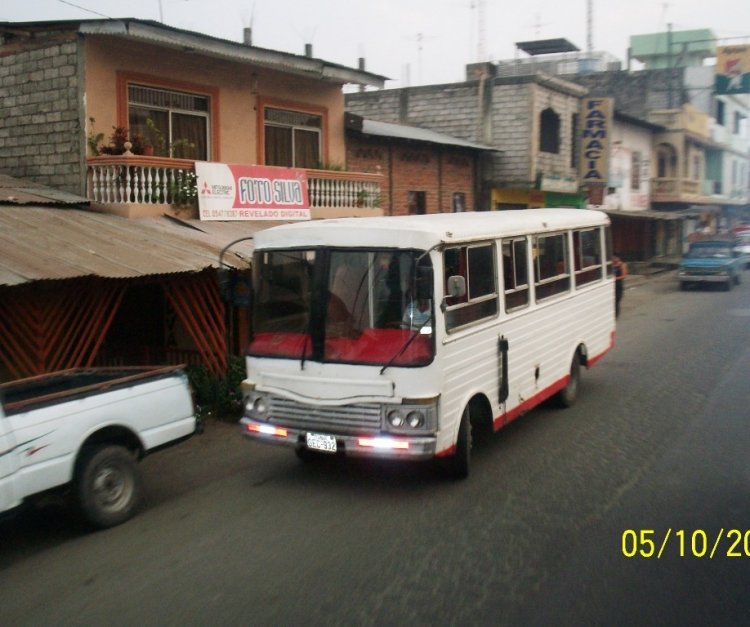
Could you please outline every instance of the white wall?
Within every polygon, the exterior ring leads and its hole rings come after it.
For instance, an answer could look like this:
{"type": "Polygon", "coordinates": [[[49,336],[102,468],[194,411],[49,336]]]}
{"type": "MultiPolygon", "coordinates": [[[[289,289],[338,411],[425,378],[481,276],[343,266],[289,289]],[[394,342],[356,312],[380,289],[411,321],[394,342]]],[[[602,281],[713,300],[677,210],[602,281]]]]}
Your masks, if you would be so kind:
{"type": "Polygon", "coordinates": [[[609,178],[609,187],[614,189],[614,193],[607,194],[605,201],[606,208],[628,211],[648,210],[650,199],[651,163],[653,151],[653,136],[651,131],[635,125],[615,119],[611,136],[609,178]],[[636,189],[633,188],[633,153],[640,153],[640,174],[636,189]]]}

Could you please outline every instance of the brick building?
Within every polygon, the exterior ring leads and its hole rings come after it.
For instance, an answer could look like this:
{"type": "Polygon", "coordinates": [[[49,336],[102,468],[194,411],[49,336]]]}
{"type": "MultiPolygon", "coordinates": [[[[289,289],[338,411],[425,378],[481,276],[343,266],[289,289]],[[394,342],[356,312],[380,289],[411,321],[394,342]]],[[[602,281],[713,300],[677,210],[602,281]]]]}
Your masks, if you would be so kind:
{"type": "Polygon", "coordinates": [[[496,149],[481,164],[476,207],[497,209],[548,206],[581,206],[584,198],[578,193],[577,148],[580,103],[587,89],[559,78],[543,75],[503,78],[494,76],[494,65],[485,63],[468,66],[466,82],[346,94],[346,104],[348,112],[385,122],[408,124],[446,134],[496,149]]]}
{"type": "Polygon", "coordinates": [[[384,175],[381,187],[380,206],[386,215],[457,212],[478,210],[477,198],[481,165],[493,152],[492,148],[433,131],[404,125],[374,121],[349,113],[346,118],[347,134],[347,165],[352,170],[384,175]]]}

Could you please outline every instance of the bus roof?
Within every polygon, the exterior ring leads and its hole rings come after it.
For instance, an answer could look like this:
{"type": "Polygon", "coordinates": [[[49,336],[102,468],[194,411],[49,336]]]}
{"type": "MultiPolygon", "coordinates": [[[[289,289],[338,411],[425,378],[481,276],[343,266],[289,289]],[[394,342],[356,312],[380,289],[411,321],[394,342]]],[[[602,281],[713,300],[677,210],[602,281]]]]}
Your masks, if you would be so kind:
{"type": "Polygon", "coordinates": [[[394,247],[426,250],[436,245],[483,240],[529,233],[552,232],[564,229],[610,224],[608,216],[601,211],[580,209],[545,209],[536,209],[483,212],[449,213],[421,215],[328,219],[291,223],[259,231],[255,237],[255,249],[313,247],[323,246],[344,247],[394,247]]]}

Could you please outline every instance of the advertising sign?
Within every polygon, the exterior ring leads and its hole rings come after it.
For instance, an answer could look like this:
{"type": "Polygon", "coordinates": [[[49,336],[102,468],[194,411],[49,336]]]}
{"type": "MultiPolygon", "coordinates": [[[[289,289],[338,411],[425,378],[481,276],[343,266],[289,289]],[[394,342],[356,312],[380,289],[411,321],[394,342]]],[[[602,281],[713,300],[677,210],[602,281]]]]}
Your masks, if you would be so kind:
{"type": "Polygon", "coordinates": [[[195,163],[198,193],[200,219],[225,221],[238,220],[310,220],[308,186],[306,171],[301,169],[264,166],[236,165],[200,161],[195,163]]]}
{"type": "Polygon", "coordinates": [[[750,93],[750,45],[736,45],[732,46],[717,47],[716,73],[715,80],[715,90],[717,95],[742,94],[750,93]]]}
{"type": "Polygon", "coordinates": [[[607,186],[609,174],[609,158],[610,136],[612,124],[612,113],[613,107],[611,98],[584,98],[583,103],[581,149],[581,182],[583,186],[600,185],[607,186]]]}

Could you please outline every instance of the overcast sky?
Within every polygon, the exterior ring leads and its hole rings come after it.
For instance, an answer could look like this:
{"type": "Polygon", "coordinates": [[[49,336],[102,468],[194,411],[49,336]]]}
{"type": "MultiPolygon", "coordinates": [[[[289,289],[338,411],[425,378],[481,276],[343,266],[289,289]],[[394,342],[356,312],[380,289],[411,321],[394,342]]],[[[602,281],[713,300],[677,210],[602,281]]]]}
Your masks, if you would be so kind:
{"type": "MultiPolygon", "coordinates": [[[[312,43],[314,57],[356,68],[358,57],[365,57],[367,70],[390,78],[387,87],[463,81],[465,63],[477,61],[484,41],[485,60],[509,59],[517,55],[515,42],[564,37],[585,51],[588,38],[587,0],[293,0],[3,0],[0,4],[0,21],[23,21],[129,17],[156,20],[172,26],[241,42],[243,27],[252,26],[254,45],[302,55],[306,43],[312,43]],[[481,5],[485,16],[482,30],[478,26],[481,5]]],[[[653,0],[592,0],[592,38],[594,50],[604,50],[625,61],[629,35],[666,31],[671,22],[673,30],[711,28],[722,44],[750,43],[750,0],[672,0],[666,3],[653,0]]]]}

